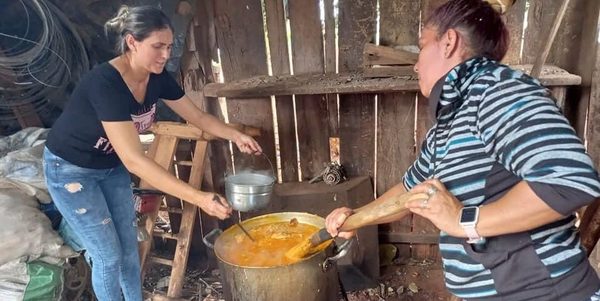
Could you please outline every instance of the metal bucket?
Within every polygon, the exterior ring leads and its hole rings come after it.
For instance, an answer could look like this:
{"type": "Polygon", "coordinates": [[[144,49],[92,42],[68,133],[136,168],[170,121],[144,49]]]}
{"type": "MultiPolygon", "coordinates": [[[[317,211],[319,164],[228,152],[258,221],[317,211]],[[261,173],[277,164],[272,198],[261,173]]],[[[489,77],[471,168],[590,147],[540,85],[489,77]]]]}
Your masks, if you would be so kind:
{"type": "MultiPolygon", "coordinates": [[[[223,255],[225,248],[236,244],[235,236],[243,233],[238,226],[232,226],[223,232],[219,229],[215,229],[205,236],[203,240],[208,247],[213,248],[218,259],[223,285],[224,299],[230,301],[269,301],[273,300],[302,301],[326,301],[335,300],[340,289],[336,261],[346,255],[351,245],[352,240],[348,240],[338,248],[334,248],[333,243],[321,251],[297,262],[288,265],[267,267],[251,267],[241,266],[228,261],[223,255]],[[210,241],[215,240],[214,244],[210,241]]],[[[262,225],[286,221],[296,218],[300,223],[310,224],[320,228],[325,226],[324,218],[307,213],[285,212],[259,216],[242,222],[244,227],[250,230],[262,225]]]]}
{"type": "Polygon", "coordinates": [[[263,153],[264,156],[268,161],[271,166],[273,176],[266,175],[256,172],[247,172],[230,175],[225,177],[225,192],[227,201],[229,202],[234,210],[245,212],[264,208],[270,203],[273,190],[273,186],[275,182],[275,172],[271,162],[267,155],[263,153]]]}
{"type": "Polygon", "coordinates": [[[270,203],[272,195],[273,187],[275,181],[273,177],[255,173],[243,173],[241,174],[227,176],[225,180],[225,188],[226,198],[234,210],[245,212],[260,209],[265,207],[270,203]]]}

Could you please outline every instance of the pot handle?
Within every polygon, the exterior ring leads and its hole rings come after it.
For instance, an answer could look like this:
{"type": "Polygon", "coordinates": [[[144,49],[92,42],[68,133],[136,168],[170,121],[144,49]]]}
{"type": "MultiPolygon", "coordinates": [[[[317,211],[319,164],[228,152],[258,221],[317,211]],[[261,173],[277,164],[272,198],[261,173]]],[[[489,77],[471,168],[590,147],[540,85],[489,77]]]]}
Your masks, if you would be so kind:
{"type": "Polygon", "coordinates": [[[219,235],[222,234],[223,231],[221,229],[217,228],[215,228],[202,238],[203,243],[209,248],[214,250],[214,242],[219,235]]]}
{"type": "MultiPolygon", "coordinates": [[[[277,176],[276,171],[272,162],[267,155],[263,152],[260,154],[266,159],[269,164],[271,168],[270,170],[272,173],[272,178],[275,180],[273,181],[277,181],[277,176]]],[[[226,178],[230,175],[229,174],[226,170],[224,173],[224,178],[226,178]]],[[[236,173],[231,173],[234,174],[236,173]]]]}
{"type": "Polygon", "coordinates": [[[321,265],[322,267],[323,272],[327,272],[338,260],[345,256],[349,252],[354,240],[355,239],[351,239],[347,240],[343,243],[337,249],[337,254],[331,257],[326,258],[321,265]]]}

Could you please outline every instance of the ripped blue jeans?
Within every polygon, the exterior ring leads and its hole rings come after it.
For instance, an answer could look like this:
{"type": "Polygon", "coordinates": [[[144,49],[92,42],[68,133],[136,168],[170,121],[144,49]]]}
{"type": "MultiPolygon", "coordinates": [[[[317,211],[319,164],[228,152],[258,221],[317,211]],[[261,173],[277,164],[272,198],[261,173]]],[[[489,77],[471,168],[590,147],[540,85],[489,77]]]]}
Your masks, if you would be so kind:
{"type": "Polygon", "coordinates": [[[138,301],[142,300],[139,257],[138,253],[137,232],[132,190],[130,184],[131,179],[129,173],[123,165],[109,169],[94,169],[79,167],[55,155],[45,148],[44,153],[44,171],[48,188],[54,203],[83,245],[92,263],[92,285],[97,298],[101,301],[113,301],[122,300],[122,296],[128,301],[138,301]]]}

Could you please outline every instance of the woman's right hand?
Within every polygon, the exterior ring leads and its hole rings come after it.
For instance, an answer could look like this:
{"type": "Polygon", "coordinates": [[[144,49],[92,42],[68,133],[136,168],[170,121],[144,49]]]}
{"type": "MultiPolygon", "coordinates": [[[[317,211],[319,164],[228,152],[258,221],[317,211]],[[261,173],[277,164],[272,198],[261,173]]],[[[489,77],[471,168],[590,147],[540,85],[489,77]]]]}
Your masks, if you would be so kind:
{"type": "Polygon", "coordinates": [[[226,218],[230,217],[232,210],[231,206],[228,203],[223,197],[218,194],[214,193],[204,193],[201,200],[201,204],[199,207],[209,215],[214,216],[222,220],[226,219],[226,218]]]}
{"type": "Polygon", "coordinates": [[[345,207],[341,207],[334,210],[326,217],[326,228],[329,234],[333,237],[340,237],[346,239],[350,239],[355,235],[355,231],[345,232],[339,232],[339,229],[343,224],[348,217],[353,214],[353,210],[349,208],[345,207]]]}

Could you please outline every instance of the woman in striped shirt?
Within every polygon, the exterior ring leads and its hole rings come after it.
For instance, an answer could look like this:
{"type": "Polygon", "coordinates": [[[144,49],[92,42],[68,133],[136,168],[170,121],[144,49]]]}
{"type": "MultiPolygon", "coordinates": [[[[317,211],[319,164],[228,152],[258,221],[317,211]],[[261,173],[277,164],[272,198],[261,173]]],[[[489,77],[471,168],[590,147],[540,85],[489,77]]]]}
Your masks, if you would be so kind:
{"type": "MultiPolygon", "coordinates": [[[[452,294],[467,300],[599,300],[600,280],[588,262],[575,226],[577,209],[590,203],[600,195],[600,180],[591,160],[573,129],[555,104],[549,91],[535,79],[499,63],[508,50],[508,31],[500,16],[509,0],[451,0],[435,10],[426,22],[419,43],[421,49],[415,69],[419,75],[420,91],[429,98],[437,122],[427,134],[418,158],[405,174],[403,181],[369,204],[358,209],[340,208],[333,211],[326,219],[327,228],[332,235],[348,238],[354,234],[337,230],[348,216],[406,191],[429,194],[429,200],[411,202],[406,206],[414,213],[428,219],[440,229],[440,243],[446,286],[452,294]]],[[[385,223],[397,220],[409,213],[402,213],[376,222],[385,223]]]]}

